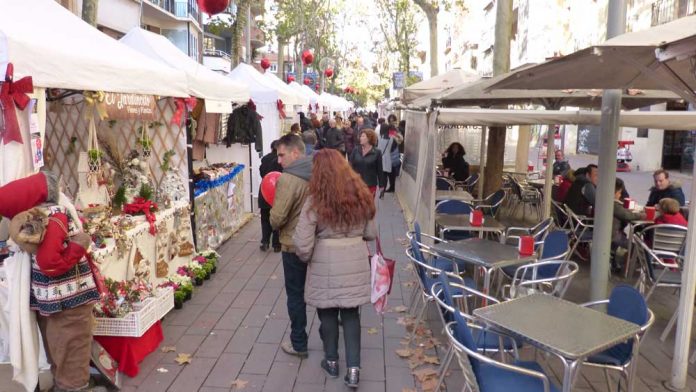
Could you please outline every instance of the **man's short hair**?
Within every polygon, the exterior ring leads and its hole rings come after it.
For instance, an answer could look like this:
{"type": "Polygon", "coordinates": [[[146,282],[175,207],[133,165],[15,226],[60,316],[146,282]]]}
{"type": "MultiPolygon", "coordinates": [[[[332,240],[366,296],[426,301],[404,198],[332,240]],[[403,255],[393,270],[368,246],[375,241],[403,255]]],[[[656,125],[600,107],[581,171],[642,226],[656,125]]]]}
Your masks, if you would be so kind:
{"type": "Polygon", "coordinates": [[[615,183],[615,192],[622,192],[625,188],[624,182],[622,179],[618,178],[616,178],[615,183]]]}
{"type": "Polygon", "coordinates": [[[313,146],[317,143],[317,139],[315,133],[311,131],[306,131],[302,133],[302,141],[303,141],[305,145],[309,145],[313,146]]]}
{"type": "Polygon", "coordinates": [[[281,137],[277,142],[277,147],[283,146],[288,149],[293,149],[299,151],[303,156],[305,153],[305,146],[303,142],[301,137],[295,134],[286,134],[281,137]]]}
{"type": "Polygon", "coordinates": [[[594,164],[589,164],[586,166],[587,172],[588,173],[589,173],[593,170],[591,169],[598,169],[598,165],[594,164]]]}
{"type": "Polygon", "coordinates": [[[680,212],[680,207],[679,203],[676,199],[670,198],[663,198],[658,203],[661,211],[665,213],[671,214],[675,214],[679,212],[680,212]]]}
{"type": "Polygon", "coordinates": [[[663,169],[657,169],[653,174],[653,178],[659,176],[657,175],[663,174],[667,180],[668,178],[669,180],[669,172],[663,169]]]}

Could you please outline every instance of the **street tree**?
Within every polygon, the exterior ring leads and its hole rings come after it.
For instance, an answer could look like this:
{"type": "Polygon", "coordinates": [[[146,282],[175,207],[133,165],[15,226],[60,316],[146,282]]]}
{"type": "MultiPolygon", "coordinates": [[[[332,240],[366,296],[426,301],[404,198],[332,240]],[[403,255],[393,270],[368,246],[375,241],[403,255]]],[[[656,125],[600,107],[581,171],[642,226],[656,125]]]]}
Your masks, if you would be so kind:
{"type": "Polygon", "coordinates": [[[97,26],[97,18],[98,6],[99,0],[83,0],[82,5],[82,19],[89,24],[96,28],[97,26]]]}
{"type": "Polygon", "coordinates": [[[385,55],[387,63],[391,68],[395,68],[389,63],[392,53],[397,55],[396,63],[397,63],[396,69],[406,73],[410,70],[410,62],[415,53],[415,50],[418,43],[416,36],[418,28],[416,21],[415,13],[410,0],[376,0],[379,23],[379,31],[382,39],[378,39],[373,35],[372,39],[375,44],[375,52],[381,55],[385,55]]]}

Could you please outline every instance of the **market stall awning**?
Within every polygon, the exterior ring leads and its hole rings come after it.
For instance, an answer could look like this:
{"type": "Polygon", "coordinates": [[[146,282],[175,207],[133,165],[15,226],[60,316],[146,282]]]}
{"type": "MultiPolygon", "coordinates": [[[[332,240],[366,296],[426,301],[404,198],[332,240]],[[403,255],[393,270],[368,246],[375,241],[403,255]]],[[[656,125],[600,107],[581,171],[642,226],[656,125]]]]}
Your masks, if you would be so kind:
{"type": "MultiPolygon", "coordinates": [[[[30,75],[36,87],[144,94],[177,97],[188,96],[185,74],[151,59],[100,32],[52,0],[0,0],[0,30],[6,39],[8,60],[14,64],[16,79],[30,75]]],[[[0,71],[4,76],[5,66],[0,63],[0,71]]]]}
{"type": "Polygon", "coordinates": [[[241,63],[231,71],[226,77],[236,82],[246,84],[249,88],[251,99],[257,102],[265,103],[272,102],[276,103],[279,98],[282,99],[276,89],[272,86],[268,80],[252,67],[246,64],[241,63]]]}
{"type": "Polygon", "coordinates": [[[303,87],[303,86],[294,81],[289,83],[287,85],[295,91],[301,94],[307,99],[309,103],[313,104],[317,103],[318,97],[319,96],[308,88],[306,89],[301,88],[303,87]]]}
{"type": "Polygon", "coordinates": [[[285,95],[291,98],[287,101],[283,100],[283,103],[287,105],[295,105],[304,106],[308,104],[309,102],[308,98],[303,94],[296,91],[285,83],[273,73],[267,71],[262,75],[264,76],[271,81],[271,82],[278,90],[283,92],[285,95]]]}
{"type": "Polygon", "coordinates": [[[694,63],[696,56],[696,15],[690,15],[665,24],[641,31],[624,34],[608,40],[603,43],[539,65],[516,72],[490,87],[491,90],[500,89],[590,89],[594,88],[611,89],[637,88],[644,89],[668,89],[691,101],[696,103],[696,75],[694,71],[694,63]]]}
{"type": "Polygon", "coordinates": [[[173,68],[178,69],[186,73],[188,89],[189,94],[205,100],[207,111],[217,113],[230,113],[232,109],[231,102],[247,102],[250,96],[248,87],[244,84],[236,82],[207,68],[194,60],[181,51],[166,37],[135,27],[128,32],[125,36],[121,38],[120,42],[156,61],[161,62],[173,68]]]}
{"type": "MultiPolygon", "coordinates": [[[[549,110],[515,110],[493,109],[457,109],[443,108],[436,110],[437,116],[437,124],[442,125],[460,125],[493,126],[552,124],[575,124],[600,125],[601,114],[599,111],[587,111],[579,110],[571,111],[549,110]]],[[[696,112],[673,111],[661,112],[650,111],[652,112],[626,111],[620,113],[619,125],[626,127],[679,130],[691,130],[696,129],[696,112]]]]}
{"type": "Polygon", "coordinates": [[[481,77],[477,74],[459,69],[454,69],[442,74],[438,75],[429,79],[412,85],[404,89],[401,99],[402,103],[406,105],[417,99],[425,96],[443,92],[454,87],[459,86],[478,80],[481,77]]]}

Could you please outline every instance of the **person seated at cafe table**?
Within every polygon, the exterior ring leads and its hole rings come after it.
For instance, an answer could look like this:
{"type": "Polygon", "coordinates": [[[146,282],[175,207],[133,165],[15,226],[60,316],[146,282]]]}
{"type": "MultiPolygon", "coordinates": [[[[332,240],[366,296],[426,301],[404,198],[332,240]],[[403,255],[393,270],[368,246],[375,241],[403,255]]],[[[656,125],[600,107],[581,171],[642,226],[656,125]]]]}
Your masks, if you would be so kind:
{"type": "Polygon", "coordinates": [[[571,169],[571,167],[567,160],[564,158],[564,154],[562,150],[555,150],[555,160],[553,164],[553,176],[565,176],[571,169]]]}
{"type": "Polygon", "coordinates": [[[595,198],[596,186],[598,179],[598,166],[593,163],[584,168],[580,168],[575,171],[575,179],[568,190],[564,203],[576,214],[585,216],[590,214],[590,207],[594,206],[595,198]]]}
{"type": "Polygon", "coordinates": [[[680,184],[676,182],[672,183],[669,178],[669,172],[663,169],[659,169],[653,173],[654,185],[650,190],[650,192],[646,206],[654,206],[658,204],[661,199],[670,198],[677,200],[680,206],[685,206],[685,197],[680,184]]]}
{"type": "Polygon", "coordinates": [[[655,219],[655,224],[672,224],[687,227],[688,223],[685,217],[681,214],[679,202],[675,199],[671,198],[663,198],[658,202],[657,208],[661,214],[655,219]]]}
{"type": "Polygon", "coordinates": [[[624,207],[622,199],[622,194],[625,188],[623,180],[617,178],[615,184],[614,203],[612,229],[612,235],[611,248],[614,253],[614,257],[612,260],[612,271],[615,272],[622,269],[620,263],[619,265],[617,254],[625,254],[625,251],[628,247],[628,239],[625,233],[625,228],[631,221],[642,220],[646,219],[646,214],[641,212],[634,212],[624,207]]]}
{"type": "Polygon", "coordinates": [[[447,149],[443,155],[442,161],[443,169],[448,170],[452,178],[456,181],[465,181],[469,176],[470,171],[469,169],[469,165],[464,158],[466,154],[464,147],[459,142],[453,142],[447,149]]]}

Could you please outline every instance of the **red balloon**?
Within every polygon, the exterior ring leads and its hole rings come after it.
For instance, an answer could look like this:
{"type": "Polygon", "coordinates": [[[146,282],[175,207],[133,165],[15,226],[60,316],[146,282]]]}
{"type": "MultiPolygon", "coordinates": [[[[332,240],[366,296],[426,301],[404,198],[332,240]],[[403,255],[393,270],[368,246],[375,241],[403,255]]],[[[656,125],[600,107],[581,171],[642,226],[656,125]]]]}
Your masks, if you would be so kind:
{"type": "Polygon", "coordinates": [[[304,79],[304,84],[306,85],[310,85],[311,83],[311,79],[307,78],[304,79]]]}
{"type": "Polygon", "coordinates": [[[313,53],[309,50],[304,50],[301,56],[304,65],[308,65],[314,62],[314,57],[313,53]]]}
{"type": "Polygon", "coordinates": [[[261,192],[262,196],[266,201],[269,205],[273,206],[275,196],[277,181],[281,174],[280,172],[274,171],[264,176],[261,182],[261,192]]]}
{"type": "Polygon", "coordinates": [[[325,75],[327,78],[331,78],[333,76],[334,72],[332,68],[329,68],[325,70],[325,75]]]}
{"type": "Polygon", "coordinates": [[[206,13],[210,15],[214,15],[224,11],[230,5],[230,0],[197,0],[198,5],[201,10],[206,13]]]}
{"type": "Polygon", "coordinates": [[[287,78],[288,83],[294,82],[295,81],[295,77],[292,75],[288,75],[287,78]]]}
{"type": "Polygon", "coordinates": [[[262,69],[267,70],[271,65],[270,61],[268,58],[264,58],[260,60],[260,65],[262,69]]]}

